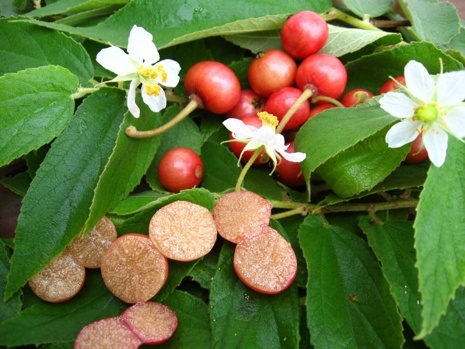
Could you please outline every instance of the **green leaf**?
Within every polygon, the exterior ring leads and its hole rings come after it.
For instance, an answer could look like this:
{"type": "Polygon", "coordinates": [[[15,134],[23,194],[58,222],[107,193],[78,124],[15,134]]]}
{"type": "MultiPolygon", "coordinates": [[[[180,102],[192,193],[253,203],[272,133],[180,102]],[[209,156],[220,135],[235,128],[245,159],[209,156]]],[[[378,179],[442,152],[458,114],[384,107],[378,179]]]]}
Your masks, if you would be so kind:
{"type": "Polygon", "coordinates": [[[170,348],[177,349],[199,349],[212,348],[212,337],[210,325],[210,319],[207,305],[200,299],[186,292],[175,290],[163,303],[175,311],[179,321],[178,327],[172,337],[166,342],[156,347],[166,349],[170,348]]]}
{"type": "Polygon", "coordinates": [[[348,231],[324,222],[322,217],[309,215],[300,227],[299,238],[309,272],[306,303],[307,307],[307,320],[311,335],[312,344],[317,348],[400,348],[403,342],[401,320],[397,312],[396,305],[389,291],[389,286],[383,276],[378,263],[372,254],[365,241],[348,231]]]}
{"type": "Polygon", "coordinates": [[[21,309],[22,303],[19,292],[16,296],[11,298],[7,301],[3,301],[4,290],[6,283],[6,278],[10,268],[9,260],[7,250],[7,246],[0,239],[0,323],[13,317],[19,313],[21,309]]]}
{"type": "Polygon", "coordinates": [[[56,66],[45,66],[37,68],[30,68],[16,73],[6,74],[0,78],[0,127],[0,166],[7,164],[13,160],[49,142],[65,128],[73,114],[74,102],[71,95],[77,91],[78,85],[77,77],[64,68],[56,66]]]}
{"type": "Polygon", "coordinates": [[[322,164],[342,151],[354,145],[360,141],[374,134],[386,126],[394,122],[396,120],[378,106],[372,106],[364,108],[336,108],[328,110],[321,114],[309,119],[301,128],[297,134],[295,141],[296,150],[305,152],[307,155],[306,159],[302,162],[302,167],[305,174],[308,178],[312,172],[322,164]],[[330,143],[327,139],[331,139],[330,143]]]}
{"type": "Polygon", "coordinates": [[[90,86],[90,81],[93,77],[93,68],[91,60],[86,50],[72,38],[62,33],[27,23],[20,22],[3,19],[0,22],[0,60],[2,63],[0,66],[0,75],[11,72],[16,72],[28,68],[50,65],[57,65],[66,68],[78,77],[81,85],[86,86],[90,86]]]}
{"type": "Polygon", "coordinates": [[[392,6],[392,0],[379,0],[375,1],[369,0],[341,0],[348,8],[350,10],[362,18],[366,16],[374,17],[378,17],[384,14],[390,10],[392,6]]]}
{"type": "Polygon", "coordinates": [[[159,49],[174,45],[211,36],[217,36],[254,31],[259,28],[252,23],[263,17],[278,15],[288,15],[301,10],[312,10],[319,13],[323,12],[331,7],[332,1],[328,0],[295,0],[291,2],[271,2],[264,0],[258,0],[251,2],[247,0],[239,0],[227,2],[220,0],[204,0],[187,3],[183,0],[175,0],[168,2],[159,2],[140,0],[134,0],[105,21],[94,27],[73,27],[54,23],[29,20],[33,23],[84,37],[104,43],[110,42],[114,45],[124,47],[126,46],[130,30],[134,22],[154,34],[154,41],[159,49]],[[177,9],[174,16],[173,9],[177,9]]]}
{"type": "Polygon", "coordinates": [[[352,147],[343,151],[327,161],[316,170],[317,174],[322,177],[325,181],[338,196],[345,198],[353,196],[372,189],[396,169],[405,158],[410,149],[410,145],[408,144],[400,148],[390,149],[385,140],[386,130],[382,130],[376,134],[363,140],[352,147]]]}
{"type": "Polygon", "coordinates": [[[456,35],[459,33],[460,27],[459,17],[457,10],[451,2],[442,2],[435,0],[400,0],[399,3],[403,11],[412,24],[411,30],[418,40],[431,42],[437,45],[446,44],[456,35]]]}
{"type": "Polygon", "coordinates": [[[105,7],[112,7],[115,5],[123,5],[129,2],[129,0],[85,0],[87,1],[79,0],[61,0],[56,2],[40,8],[30,12],[26,15],[33,17],[42,17],[61,14],[65,14],[91,10],[98,9],[105,7]]]}
{"type": "Polygon", "coordinates": [[[237,277],[234,272],[232,263],[234,251],[234,246],[225,242],[221,251],[216,273],[211,284],[210,301],[210,307],[213,336],[213,347],[228,349],[241,347],[246,348],[296,348],[299,340],[299,324],[300,318],[299,301],[297,293],[297,288],[293,286],[279,294],[270,296],[257,293],[246,287],[237,277]]]}
{"type": "Polygon", "coordinates": [[[32,182],[29,190],[22,202],[22,210],[18,221],[15,250],[11,262],[11,268],[5,293],[7,298],[26,283],[29,278],[41,270],[71,242],[74,237],[80,233],[87,219],[94,194],[94,190],[113,150],[121,122],[126,109],[123,104],[124,92],[116,89],[102,89],[87,97],[79,107],[74,118],[68,128],[53,144],[32,182]]]}
{"type": "Polygon", "coordinates": [[[73,341],[81,329],[86,325],[92,322],[106,317],[117,316],[123,311],[126,305],[110,293],[104,284],[98,271],[87,271],[87,280],[82,290],[72,299],[60,305],[40,302],[25,309],[17,316],[0,324],[0,345],[10,346],[37,345],[56,342],[73,341]]]}
{"type": "Polygon", "coordinates": [[[422,295],[423,308],[422,313],[423,318],[422,329],[419,335],[420,338],[430,333],[437,324],[444,313],[457,288],[465,283],[465,246],[463,242],[463,227],[465,223],[465,176],[465,144],[449,136],[449,146],[445,163],[439,168],[431,166],[422,192],[420,196],[420,201],[417,209],[418,213],[415,222],[415,248],[417,252],[417,264],[419,279],[419,289],[422,295]]]}

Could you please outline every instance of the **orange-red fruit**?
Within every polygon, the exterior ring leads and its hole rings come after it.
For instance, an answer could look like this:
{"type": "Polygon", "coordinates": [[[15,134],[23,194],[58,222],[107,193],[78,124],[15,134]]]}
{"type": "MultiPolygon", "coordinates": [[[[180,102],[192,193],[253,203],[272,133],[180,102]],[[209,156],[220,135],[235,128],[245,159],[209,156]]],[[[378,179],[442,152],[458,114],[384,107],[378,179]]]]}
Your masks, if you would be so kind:
{"type": "Polygon", "coordinates": [[[356,88],[349,90],[342,95],[340,99],[341,103],[346,107],[353,107],[359,104],[364,102],[368,99],[372,97],[373,97],[374,94],[370,91],[366,89],[362,88],[356,88]]]}
{"type": "Polygon", "coordinates": [[[138,234],[128,234],[118,237],[107,250],[102,258],[101,271],[103,280],[108,289],[117,297],[127,303],[136,303],[142,301],[147,301],[157,294],[166,282],[168,275],[168,264],[167,260],[157,249],[151,240],[146,235],[138,234]]]}
{"type": "Polygon", "coordinates": [[[213,214],[218,232],[223,238],[231,242],[236,243],[243,237],[257,233],[261,231],[263,227],[269,224],[271,213],[271,204],[265,199],[251,191],[243,190],[238,192],[230,192],[221,197],[216,203],[213,214]]]}
{"type": "Polygon", "coordinates": [[[153,216],[149,224],[149,236],[159,251],[165,256],[170,259],[187,262],[200,258],[210,252],[216,242],[217,232],[213,217],[209,210],[202,206],[186,201],[180,200],[169,204],[158,210],[153,216]]]}
{"type": "Polygon", "coordinates": [[[85,268],[77,263],[66,249],[65,252],[52,260],[52,262],[41,271],[29,280],[29,285],[34,293],[40,298],[51,303],[57,303],[66,301],[75,296],[81,289],[84,283],[86,276],[85,268]]]}
{"type": "Polygon", "coordinates": [[[297,269],[297,259],[295,253],[290,244],[273,228],[267,226],[262,229],[260,233],[245,237],[238,242],[235,249],[233,264],[235,272],[241,281],[250,288],[258,292],[266,294],[275,294],[281,292],[290,286],[296,277],[297,269]]]}
{"type": "Polygon", "coordinates": [[[121,316],[122,320],[141,341],[145,344],[160,344],[168,340],[173,334],[177,328],[178,324],[178,319],[175,312],[165,305],[160,303],[148,301],[150,302],[140,302],[135,304],[124,311],[121,316]]]}
{"type": "Polygon", "coordinates": [[[400,85],[405,86],[406,84],[405,77],[403,76],[397,76],[393,79],[390,79],[383,84],[380,89],[379,93],[381,94],[389,92],[396,90],[402,86],[400,85]]]}
{"type": "Polygon", "coordinates": [[[86,268],[100,268],[102,256],[106,250],[117,237],[117,233],[116,228],[112,221],[108,217],[103,217],[89,233],[84,237],[79,237],[73,241],[73,243],[67,248],[72,255],[75,261],[86,268]]]}
{"type": "Polygon", "coordinates": [[[137,349],[142,344],[139,338],[121,321],[120,317],[113,317],[109,318],[106,318],[93,322],[82,328],[77,337],[74,344],[74,349],[137,349]]]}

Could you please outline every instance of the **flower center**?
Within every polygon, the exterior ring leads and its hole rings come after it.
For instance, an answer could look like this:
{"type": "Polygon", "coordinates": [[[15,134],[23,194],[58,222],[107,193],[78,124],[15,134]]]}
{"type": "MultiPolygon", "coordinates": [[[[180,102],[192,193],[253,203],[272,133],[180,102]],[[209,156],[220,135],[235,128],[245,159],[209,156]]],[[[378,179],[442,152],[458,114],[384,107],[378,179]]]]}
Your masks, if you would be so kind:
{"type": "Polygon", "coordinates": [[[161,87],[155,84],[145,84],[145,90],[148,95],[150,95],[159,96],[161,89],[161,87]]]}
{"type": "Polygon", "coordinates": [[[262,112],[258,112],[257,115],[262,122],[262,125],[265,126],[269,126],[274,128],[278,125],[279,121],[277,117],[274,115],[264,111],[262,112]]]}
{"type": "Polygon", "coordinates": [[[415,109],[414,118],[421,121],[426,122],[431,122],[437,119],[439,113],[436,105],[432,104],[427,104],[419,106],[415,109]]]}
{"type": "Polygon", "coordinates": [[[138,73],[139,75],[145,77],[143,78],[156,79],[160,79],[162,83],[163,82],[166,82],[167,78],[167,73],[163,66],[164,65],[157,65],[156,67],[152,66],[140,66],[138,69],[138,73]]]}

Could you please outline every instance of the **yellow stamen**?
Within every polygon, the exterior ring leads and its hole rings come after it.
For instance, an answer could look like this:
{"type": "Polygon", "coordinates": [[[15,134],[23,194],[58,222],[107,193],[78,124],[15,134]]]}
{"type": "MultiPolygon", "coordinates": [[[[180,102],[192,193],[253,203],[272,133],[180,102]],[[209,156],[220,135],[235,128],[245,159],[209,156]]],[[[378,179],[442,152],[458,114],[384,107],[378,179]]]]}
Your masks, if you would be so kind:
{"type": "Polygon", "coordinates": [[[168,75],[166,71],[162,65],[158,65],[157,67],[157,71],[161,74],[161,80],[163,83],[167,81],[167,77],[168,75]]]}
{"type": "Polygon", "coordinates": [[[265,126],[270,126],[276,128],[279,122],[278,118],[274,115],[264,111],[262,112],[258,112],[257,115],[262,122],[262,125],[265,126]]]}
{"type": "Polygon", "coordinates": [[[150,95],[159,96],[161,89],[161,87],[155,84],[146,84],[145,86],[145,90],[148,95],[150,95]]]}
{"type": "Polygon", "coordinates": [[[146,78],[155,79],[159,76],[159,71],[152,66],[140,66],[138,69],[138,74],[146,78]]]}

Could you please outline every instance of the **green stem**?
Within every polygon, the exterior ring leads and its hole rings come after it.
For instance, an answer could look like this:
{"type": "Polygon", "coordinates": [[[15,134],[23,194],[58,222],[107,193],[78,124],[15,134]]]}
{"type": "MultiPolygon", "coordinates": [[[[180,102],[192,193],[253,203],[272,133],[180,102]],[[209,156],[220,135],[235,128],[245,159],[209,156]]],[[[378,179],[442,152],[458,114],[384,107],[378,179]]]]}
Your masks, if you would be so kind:
{"type": "Polygon", "coordinates": [[[285,126],[297,110],[302,104],[304,102],[309,98],[312,96],[313,92],[311,89],[304,89],[299,97],[283,117],[278,125],[276,129],[277,134],[282,132],[285,126]]]}
{"type": "Polygon", "coordinates": [[[334,20],[339,20],[352,26],[353,27],[368,30],[373,30],[378,31],[382,30],[373,25],[368,21],[361,20],[347,14],[333,7],[328,11],[321,16],[327,21],[334,20]]]}
{"type": "Polygon", "coordinates": [[[254,162],[258,157],[260,154],[263,147],[264,146],[261,147],[256,149],[252,156],[244,166],[240,174],[236,183],[235,190],[237,192],[241,190],[242,184],[245,178],[245,176],[248,171],[254,162]]]}
{"type": "Polygon", "coordinates": [[[81,98],[88,94],[89,94],[94,92],[100,89],[98,88],[85,88],[79,87],[77,91],[73,94],[71,96],[74,100],[77,99],[81,98]]]}
{"type": "Polygon", "coordinates": [[[316,103],[319,101],[323,101],[328,102],[338,107],[345,108],[345,106],[339,101],[331,97],[327,96],[315,96],[317,97],[313,97],[311,101],[312,103],[316,103]]]}
{"type": "Polygon", "coordinates": [[[271,215],[271,217],[269,218],[276,219],[280,219],[292,216],[293,215],[302,214],[300,215],[305,215],[309,212],[308,211],[306,207],[301,205],[301,206],[287,211],[271,215]]]}
{"type": "Polygon", "coordinates": [[[198,103],[192,99],[176,116],[165,124],[155,129],[150,130],[142,131],[137,130],[136,127],[132,126],[127,127],[125,131],[126,135],[133,138],[147,138],[162,134],[179,123],[198,107],[198,103]]]}

